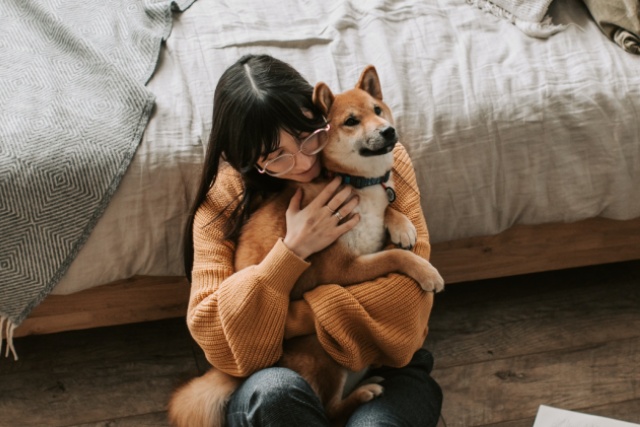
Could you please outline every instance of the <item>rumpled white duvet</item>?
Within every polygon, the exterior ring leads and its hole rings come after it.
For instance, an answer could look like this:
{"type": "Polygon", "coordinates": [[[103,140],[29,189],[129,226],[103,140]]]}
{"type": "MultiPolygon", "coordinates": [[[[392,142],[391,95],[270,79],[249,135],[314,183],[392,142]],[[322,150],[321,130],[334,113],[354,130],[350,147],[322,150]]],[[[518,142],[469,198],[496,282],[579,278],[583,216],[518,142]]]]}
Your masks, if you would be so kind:
{"type": "Polygon", "coordinates": [[[566,29],[545,40],[528,37],[507,21],[485,13],[462,0],[368,0],[326,0],[321,2],[301,0],[199,0],[176,20],[158,69],[148,86],[157,96],[157,105],[132,165],[102,219],[54,293],[68,293],[136,275],[182,275],[182,234],[188,208],[195,191],[210,127],[213,91],[222,72],[244,53],[269,53],[292,64],[312,83],[325,80],[336,92],[352,87],[364,65],[375,64],[381,79],[385,99],[395,113],[398,131],[413,160],[422,195],[423,206],[433,242],[498,233],[515,224],[567,222],[598,216],[624,220],[640,216],[640,57],[626,53],[603,36],[579,0],[555,0],[549,10],[555,24],[568,24],[566,29]]]}

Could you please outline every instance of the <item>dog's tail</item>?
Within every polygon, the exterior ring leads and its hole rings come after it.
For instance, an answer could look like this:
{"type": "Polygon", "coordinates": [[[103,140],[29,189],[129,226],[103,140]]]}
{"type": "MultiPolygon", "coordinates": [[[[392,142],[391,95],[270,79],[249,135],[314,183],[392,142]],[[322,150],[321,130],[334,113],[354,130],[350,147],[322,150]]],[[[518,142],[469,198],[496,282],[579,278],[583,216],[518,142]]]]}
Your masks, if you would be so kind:
{"type": "Polygon", "coordinates": [[[168,414],[170,422],[177,427],[221,427],[225,426],[226,405],[231,395],[243,380],[231,376],[219,370],[212,368],[205,374],[190,381],[176,390],[169,401],[168,414]]]}

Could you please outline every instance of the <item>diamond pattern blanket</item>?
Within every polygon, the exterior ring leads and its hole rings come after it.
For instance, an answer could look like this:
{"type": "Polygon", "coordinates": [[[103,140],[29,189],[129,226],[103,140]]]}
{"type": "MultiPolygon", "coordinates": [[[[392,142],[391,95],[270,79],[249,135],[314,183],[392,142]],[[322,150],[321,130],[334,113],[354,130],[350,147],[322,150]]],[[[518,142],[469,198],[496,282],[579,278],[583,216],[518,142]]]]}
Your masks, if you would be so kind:
{"type": "Polygon", "coordinates": [[[0,345],[4,335],[10,345],[13,331],[37,304],[41,302],[65,273],[114,193],[135,152],[151,113],[154,97],[145,87],[156,66],[162,42],[170,35],[173,12],[185,10],[195,0],[3,0],[0,4],[0,345]]]}

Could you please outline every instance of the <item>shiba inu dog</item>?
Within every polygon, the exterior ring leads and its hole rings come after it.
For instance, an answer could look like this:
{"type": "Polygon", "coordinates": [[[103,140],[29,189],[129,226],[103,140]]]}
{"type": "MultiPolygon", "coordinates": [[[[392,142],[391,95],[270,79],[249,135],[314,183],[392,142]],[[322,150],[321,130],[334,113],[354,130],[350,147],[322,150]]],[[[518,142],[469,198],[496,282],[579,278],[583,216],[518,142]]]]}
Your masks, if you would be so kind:
{"type": "MultiPolygon", "coordinates": [[[[302,207],[311,202],[335,175],[342,177],[343,183],[351,185],[359,200],[356,210],[360,215],[360,222],[327,248],[309,257],[310,266],[297,281],[291,294],[292,299],[300,298],[303,293],[323,283],[347,285],[368,281],[393,272],[403,273],[415,279],[425,291],[441,291],[444,283],[437,270],[427,261],[408,250],[417,242],[417,232],[410,220],[391,206],[394,199],[392,168],[393,164],[393,148],[398,141],[390,108],[383,102],[379,79],[374,66],[368,66],[363,71],[354,89],[335,95],[325,83],[318,83],[314,89],[313,101],[326,116],[330,126],[327,143],[320,156],[327,173],[310,183],[291,183],[289,188],[263,203],[244,225],[237,245],[235,263],[236,271],[259,262],[267,255],[279,237],[285,235],[286,227],[285,213],[294,192],[301,185],[303,192],[302,207]],[[389,240],[400,248],[383,250],[389,240]]],[[[335,362],[322,348],[315,335],[285,340],[283,355],[277,365],[292,369],[304,377],[319,396],[333,425],[343,425],[359,405],[380,395],[384,388],[376,382],[363,383],[343,399],[347,370],[335,362]]],[[[177,427],[224,426],[226,401],[242,381],[214,368],[175,391],[169,406],[169,418],[177,427]]]]}

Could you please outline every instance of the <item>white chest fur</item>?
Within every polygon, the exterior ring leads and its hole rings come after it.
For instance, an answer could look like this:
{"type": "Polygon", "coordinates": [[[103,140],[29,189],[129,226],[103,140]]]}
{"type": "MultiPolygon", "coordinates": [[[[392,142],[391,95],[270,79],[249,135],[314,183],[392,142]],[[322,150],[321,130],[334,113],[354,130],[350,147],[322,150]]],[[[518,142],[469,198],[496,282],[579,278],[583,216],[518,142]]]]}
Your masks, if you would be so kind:
{"type": "MultiPolygon", "coordinates": [[[[384,222],[385,211],[389,203],[385,190],[380,184],[372,186],[354,190],[360,199],[358,207],[353,211],[360,214],[360,221],[354,228],[340,237],[340,243],[349,247],[352,252],[358,255],[372,253],[381,250],[385,242],[386,236],[386,232],[384,222]]],[[[393,185],[389,181],[388,185],[393,185]]]]}

